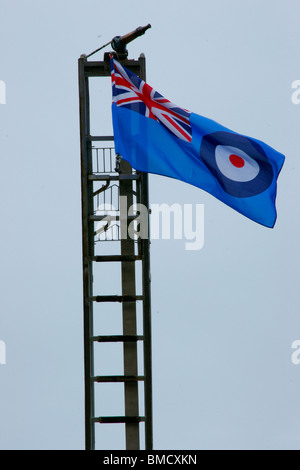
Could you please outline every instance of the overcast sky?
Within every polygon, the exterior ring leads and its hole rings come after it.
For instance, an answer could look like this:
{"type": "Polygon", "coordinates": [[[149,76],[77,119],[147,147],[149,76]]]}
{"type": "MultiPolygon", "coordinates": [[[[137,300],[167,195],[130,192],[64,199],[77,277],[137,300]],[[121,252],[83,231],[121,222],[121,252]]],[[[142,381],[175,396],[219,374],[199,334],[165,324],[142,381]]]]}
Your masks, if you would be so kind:
{"type": "MultiPolygon", "coordinates": [[[[153,27],[129,46],[129,58],[137,58],[143,51],[147,61],[147,82],[164,96],[180,106],[212,119],[235,131],[262,140],[287,157],[278,181],[277,220],[274,229],[268,229],[244,217],[203,191],[179,181],[150,175],[150,203],[204,204],[205,240],[201,251],[185,250],[185,240],[155,240],[151,243],[154,449],[300,449],[300,366],[292,362],[292,343],[300,338],[299,297],[300,260],[299,249],[300,222],[299,213],[299,129],[300,105],[292,102],[292,83],[299,78],[299,2],[295,0],[221,0],[180,2],[176,0],[152,1],[136,0],[105,2],[90,0],[0,0],[0,79],[6,86],[6,99],[0,100],[1,256],[0,338],[6,349],[6,364],[0,364],[0,449],[84,449],[84,408],[80,156],[77,63],[82,52],[88,54],[117,35],[122,35],[149,23],[153,27]]],[[[94,133],[105,135],[111,132],[111,93],[109,79],[101,79],[93,90],[94,133]]],[[[98,426],[96,447],[106,449],[125,449],[123,426],[98,426]]],[[[98,413],[117,415],[123,411],[122,392],[107,388],[98,413]]],[[[120,373],[119,351],[104,352],[99,348],[97,360],[107,374],[120,373]]],[[[107,317],[102,314],[100,327],[107,331],[107,317]]],[[[102,50],[92,60],[103,60],[102,50]]]]}

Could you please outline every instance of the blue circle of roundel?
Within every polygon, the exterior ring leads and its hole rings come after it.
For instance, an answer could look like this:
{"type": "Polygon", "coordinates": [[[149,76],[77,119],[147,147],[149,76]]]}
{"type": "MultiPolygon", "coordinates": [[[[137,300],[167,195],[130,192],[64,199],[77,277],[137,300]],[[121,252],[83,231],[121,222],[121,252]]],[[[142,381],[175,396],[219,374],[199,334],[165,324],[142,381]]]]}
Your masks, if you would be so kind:
{"type": "Polygon", "coordinates": [[[200,150],[200,157],[210,171],[218,181],[225,192],[232,196],[241,198],[254,196],[263,192],[270,186],[273,180],[273,169],[262,147],[256,142],[244,136],[224,131],[219,131],[205,135],[202,140],[200,150]],[[216,150],[218,146],[233,148],[240,150],[243,155],[245,154],[253,160],[258,170],[256,175],[249,181],[238,181],[231,178],[222,171],[219,166],[216,159],[216,150]]]}

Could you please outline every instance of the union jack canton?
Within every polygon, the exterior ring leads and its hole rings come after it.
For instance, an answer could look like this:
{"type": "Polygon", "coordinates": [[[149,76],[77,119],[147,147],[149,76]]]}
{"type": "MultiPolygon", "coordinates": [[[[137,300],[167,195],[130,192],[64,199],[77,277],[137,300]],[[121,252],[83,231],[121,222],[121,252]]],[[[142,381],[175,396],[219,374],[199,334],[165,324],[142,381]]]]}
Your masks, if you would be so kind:
{"type": "Polygon", "coordinates": [[[182,140],[190,143],[192,139],[192,129],[190,123],[190,114],[192,113],[185,109],[179,107],[165,98],[151,87],[147,83],[125,68],[111,56],[111,72],[113,101],[119,107],[124,107],[157,121],[167,129],[172,134],[182,140]]]}

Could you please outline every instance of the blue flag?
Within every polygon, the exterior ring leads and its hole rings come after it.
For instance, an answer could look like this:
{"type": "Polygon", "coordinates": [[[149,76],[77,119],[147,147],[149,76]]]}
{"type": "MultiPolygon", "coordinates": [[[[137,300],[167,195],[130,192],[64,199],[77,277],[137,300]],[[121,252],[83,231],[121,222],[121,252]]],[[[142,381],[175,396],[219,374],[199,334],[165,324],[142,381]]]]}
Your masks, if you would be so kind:
{"type": "Polygon", "coordinates": [[[277,186],[277,179],[285,159],[283,155],[261,141],[236,133],[212,120],[193,113],[177,106],[165,98],[146,83],[111,57],[111,73],[113,98],[112,111],[115,147],[116,153],[129,162],[134,169],[144,172],[157,174],[178,179],[204,190],[245,216],[267,227],[273,227],[277,218],[275,205],[277,186]]]}

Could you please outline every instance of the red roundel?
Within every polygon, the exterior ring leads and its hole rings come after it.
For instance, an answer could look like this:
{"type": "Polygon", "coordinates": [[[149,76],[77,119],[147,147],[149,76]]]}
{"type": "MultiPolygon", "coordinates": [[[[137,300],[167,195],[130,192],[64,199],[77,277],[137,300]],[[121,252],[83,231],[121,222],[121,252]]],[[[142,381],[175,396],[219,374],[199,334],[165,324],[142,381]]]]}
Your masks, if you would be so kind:
{"type": "Polygon", "coordinates": [[[201,143],[200,156],[213,175],[216,177],[224,191],[233,196],[238,197],[247,197],[254,196],[266,190],[272,182],[273,178],[273,170],[271,165],[268,160],[264,151],[258,143],[249,138],[236,134],[223,131],[219,131],[204,136],[201,143]]]}
{"type": "Polygon", "coordinates": [[[237,155],[233,154],[232,153],[229,157],[230,162],[235,166],[238,168],[242,168],[245,164],[245,162],[243,158],[237,155]]]}

